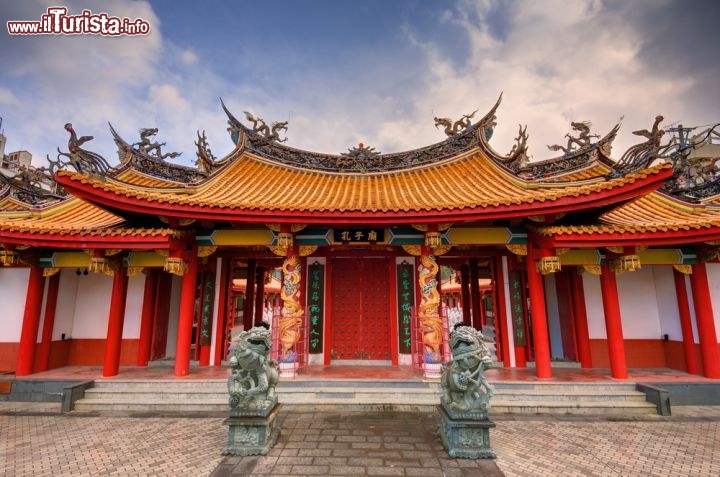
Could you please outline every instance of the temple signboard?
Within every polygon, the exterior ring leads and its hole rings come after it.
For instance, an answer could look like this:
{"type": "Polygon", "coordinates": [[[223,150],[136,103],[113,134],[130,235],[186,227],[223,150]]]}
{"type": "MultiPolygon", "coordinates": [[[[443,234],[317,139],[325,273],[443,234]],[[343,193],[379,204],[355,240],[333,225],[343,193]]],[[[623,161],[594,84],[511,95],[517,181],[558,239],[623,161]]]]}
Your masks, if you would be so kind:
{"type": "Polygon", "coordinates": [[[343,228],[341,229],[333,229],[333,239],[335,242],[354,243],[384,242],[384,228],[343,228]]]}

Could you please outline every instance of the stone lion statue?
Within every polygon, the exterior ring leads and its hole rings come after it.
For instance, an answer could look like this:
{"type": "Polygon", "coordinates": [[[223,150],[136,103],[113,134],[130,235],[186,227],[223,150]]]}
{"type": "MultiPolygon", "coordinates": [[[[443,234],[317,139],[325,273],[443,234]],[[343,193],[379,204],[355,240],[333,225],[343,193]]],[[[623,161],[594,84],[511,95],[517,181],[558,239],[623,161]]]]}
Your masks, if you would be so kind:
{"type": "Polygon", "coordinates": [[[251,329],[240,334],[238,343],[229,361],[232,370],[228,380],[229,404],[232,410],[258,411],[272,408],[277,402],[275,390],[279,377],[277,361],[269,359],[271,343],[271,333],[266,327],[256,326],[251,329]]]}
{"type": "Polygon", "coordinates": [[[452,359],[443,365],[441,377],[441,403],[451,416],[458,417],[486,418],[489,408],[489,400],[493,393],[493,389],[484,377],[483,371],[491,366],[492,358],[484,343],[484,338],[481,332],[469,326],[459,325],[450,333],[450,344],[452,359]]]}

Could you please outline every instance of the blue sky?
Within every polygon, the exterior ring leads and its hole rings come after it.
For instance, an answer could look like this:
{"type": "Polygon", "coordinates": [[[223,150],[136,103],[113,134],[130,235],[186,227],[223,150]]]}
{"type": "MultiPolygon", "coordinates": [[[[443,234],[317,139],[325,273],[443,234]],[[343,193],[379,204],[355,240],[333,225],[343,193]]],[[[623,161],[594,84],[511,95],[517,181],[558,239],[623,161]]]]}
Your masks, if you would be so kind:
{"type": "Polygon", "coordinates": [[[137,141],[139,128],[159,127],[158,140],[168,142],[165,149],[184,152],[175,162],[186,164],[194,162],[196,131],[205,129],[213,153],[220,159],[232,149],[218,97],[241,119],[245,110],[270,121],[289,120],[288,146],[339,154],[361,142],[383,152],[396,152],[442,141],[445,135],[433,126],[433,115],[455,118],[479,108],[478,118],[504,93],[492,146],[501,154],[510,151],[519,124],[528,125],[531,155],[534,161],[551,157],[546,144],[562,143],[572,121],[591,121],[593,132],[604,134],[624,115],[623,125],[613,152],[615,157],[640,140],[631,131],[650,127],[656,114],[664,114],[665,124],[704,125],[720,121],[720,62],[718,58],[720,2],[697,0],[564,0],[530,1],[352,0],[196,1],[4,0],[0,6],[0,114],[8,141],[6,151],[28,149],[39,166],[46,154],[55,155],[57,146],[66,151],[67,135],[62,125],[71,121],[79,134],[96,136],[85,147],[117,161],[108,121],[129,142],[137,141]],[[9,20],[37,20],[52,5],[65,5],[72,15],[83,10],[148,21],[152,29],[148,36],[113,38],[89,35],[10,36],[4,25],[9,20]]]}

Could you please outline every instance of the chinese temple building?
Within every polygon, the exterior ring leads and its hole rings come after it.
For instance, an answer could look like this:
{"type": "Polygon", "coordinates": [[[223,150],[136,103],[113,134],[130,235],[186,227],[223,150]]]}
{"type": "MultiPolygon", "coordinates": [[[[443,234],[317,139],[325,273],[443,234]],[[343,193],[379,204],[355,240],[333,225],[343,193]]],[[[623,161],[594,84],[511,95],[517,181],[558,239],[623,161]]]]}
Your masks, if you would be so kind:
{"type": "Polygon", "coordinates": [[[684,128],[669,142],[657,118],[651,130],[634,132],[644,139],[616,160],[610,157],[619,124],[602,137],[591,133],[587,123],[574,123],[567,145],[549,146],[563,155],[539,162],[527,161],[527,133],[522,127],[509,154],[499,154],[490,145],[500,100],[476,123],[470,114],[456,121],[435,117],[436,126],[445,127],[445,140],[407,152],[384,154],[362,144],[338,155],[305,151],[283,145],[287,123],[268,124],[246,112],[246,126],[224,107],[234,148],[225,158],[215,159],[203,134],[198,133],[196,167],[173,165],[154,138],[157,129],[142,129],[140,142],[129,143],[111,128],[120,159],[116,166],[85,148],[90,136],[78,137],[70,123],[65,126],[70,135],[67,153],[60,153],[48,168],[31,168],[0,183],[0,295],[5,308],[0,324],[0,371],[14,371],[17,377],[71,365],[102,365],[104,376],[116,376],[123,365],[146,366],[153,361],[170,361],[178,378],[192,373],[191,366],[221,366],[236,332],[263,321],[270,324],[280,367],[355,365],[417,366],[431,377],[447,358],[447,332],[459,321],[483,331],[501,367],[535,367],[537,377],[552,377],[553,363],[566,362],[585,368],[608,368],[612,378],[628,378],[628,368],[671,368],[720,379],[720,264],[720,176],[715,176],[718,157],[715,127],[691,137],[684,128]]]}

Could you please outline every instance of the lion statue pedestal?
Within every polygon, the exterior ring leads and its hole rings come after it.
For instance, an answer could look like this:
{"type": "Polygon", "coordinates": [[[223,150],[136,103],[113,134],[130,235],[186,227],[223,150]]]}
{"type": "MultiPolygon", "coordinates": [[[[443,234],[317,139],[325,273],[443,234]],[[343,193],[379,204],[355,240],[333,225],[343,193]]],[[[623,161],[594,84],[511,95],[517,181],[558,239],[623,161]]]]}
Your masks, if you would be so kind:
{"type": "Polygon", "coordinates": [[[493,394],[493,389],[485,379],[483,371],[491,366],[492,358],[483,341],[482,333],[469,326],[459,325],[450,333],[450,343],[452,360],[443,365],[441,380],[441,403],[439,407],[441,423],[439,433],[443,443],[450,457],[468,458],[475,459],[496,457],[489,444],[489,431],[496,425],[488,419],[489,401],[493,394]]]}
{"type": "Polygon", "coordinates": [[[223,449],[222,454],[243,456],[256,455],[266,455],[276,442],[280,432],[276,419],[280,407],[275,390],[279,378],[277,362],[268,358],[271,345],[271,338],[269,330],[261,326],[257,326],[240,334],[237,346],[230,360],[231,372],[228,382],[230,416],[223,422],[229,426],[229,434],[227,446],[223,449]]]}

